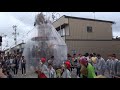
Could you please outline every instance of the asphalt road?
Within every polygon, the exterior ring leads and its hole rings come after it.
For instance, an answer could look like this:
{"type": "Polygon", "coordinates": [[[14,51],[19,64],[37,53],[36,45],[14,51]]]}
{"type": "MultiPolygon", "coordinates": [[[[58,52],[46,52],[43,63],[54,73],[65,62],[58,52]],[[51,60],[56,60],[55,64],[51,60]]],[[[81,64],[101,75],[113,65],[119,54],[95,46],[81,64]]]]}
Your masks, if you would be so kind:
{"type": "MultiPolygon", "coordinates": [[[[22,75],[22,71],[20,70],[19,70],[17,75],[14,75],[12,71],[11,73],[13,76],[13,78],[38,78],[37,74],[35,73],[28,74],[24,75],[22,75]]],[[[76,71],[76,69],[73,69],[71,73],[72,78],[77,78],[76,71]]]]}

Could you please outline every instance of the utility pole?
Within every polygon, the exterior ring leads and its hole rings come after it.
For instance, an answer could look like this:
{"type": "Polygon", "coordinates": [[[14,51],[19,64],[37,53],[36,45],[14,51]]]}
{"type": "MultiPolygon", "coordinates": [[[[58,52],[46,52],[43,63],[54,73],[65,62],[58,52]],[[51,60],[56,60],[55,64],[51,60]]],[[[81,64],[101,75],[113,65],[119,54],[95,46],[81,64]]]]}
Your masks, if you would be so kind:
{"type": "Polygon", "coordinates": [[[19,33],[17,33],[17,26],[15,25],[13,25],[13,30],[16,31],[12,33],[14,36],[15,45],[17,45],[17,35],[19,35],[19,33]]]}

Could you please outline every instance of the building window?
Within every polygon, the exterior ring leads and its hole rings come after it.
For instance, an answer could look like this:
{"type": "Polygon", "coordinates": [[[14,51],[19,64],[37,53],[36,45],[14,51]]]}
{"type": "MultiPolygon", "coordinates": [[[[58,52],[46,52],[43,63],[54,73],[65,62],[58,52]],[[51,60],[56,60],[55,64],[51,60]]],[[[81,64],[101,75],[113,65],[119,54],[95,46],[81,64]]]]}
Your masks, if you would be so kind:
{"type": "Polygon", "coordinates": [[[90,32],[88,33],[92,32],[92,27],[91,26],[87,26],[87,32],[90,32]]]}
{"type": "Polygon", "coordinates": [[[59,30],[58,32],[62,38],[63,37],[65,36],[65,30],[63,29],[59,30]]]}
{"type": "Polygon", "coordinates": [[[61,37],[64,37],[65,35],[65,29],[63,29],[65,28],[61,29],[61,37]]]}
{"type": "Polygon", "coordinates": [[[68,28],[66,30],[66,35],[68,35],[69,37],[70,33],[70,32],[68,28]]]}
{"type": "Polygon", "coordinates": [[[58,32],[60,35],[61,37],[61,30],[58,31],[58,32]]]}

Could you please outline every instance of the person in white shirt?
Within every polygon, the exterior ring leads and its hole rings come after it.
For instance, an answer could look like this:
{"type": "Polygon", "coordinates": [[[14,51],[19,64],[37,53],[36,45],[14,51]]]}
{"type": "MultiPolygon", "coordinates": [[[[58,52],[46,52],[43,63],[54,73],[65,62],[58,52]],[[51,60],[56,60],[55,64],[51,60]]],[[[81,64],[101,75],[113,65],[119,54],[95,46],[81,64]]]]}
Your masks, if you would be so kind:
{"type": "Polygon", "coordinates": [[[13,65],[12,67],[13,63],[13,57],[11,55],[10,60],[10,69],[12,72],[13,69],[13,65]]]}
{"type": "Polygon", "coordinates": [[[71,78],[70,67],[71,66],[69,61],[66,61],[65,64],[65,69],[62,75],[62,78],[71,78]]]}
{"type": "Polygon", "coordinates": [[[102,58],[100,54],[97,54],[97,61],[96,65],[97,63],[96,70],[97,68],[96,72],[97,70],[97,75],[104,75],[106,66],[105,60],[102,58]]]}
{"type": "Polygon", "coordinates": [[[87,59],[88,62],[90,58],[89,57],[89,53],[85,53],[85,55],[84,55],[87,59]]]}
{"type": "Polygon", "coordinates": [[[80,53],[77,58],[77,69],[76,67],[77,71],[76,73],[78,78],[79,76],[80,78],[80,69],[81,67],[79,62],[82,57],[83,59],[83,57],[80,53]]]}
{"type": "Polygon", "coordinates": [[[116,66],[117,72],[116,76],[120,77],[120,60],[118,60],[116,66]]]}
{"type": "Polygon", "coordinates": [[[11,56],[10,60],[10,64],[14,63],[13,62],[13,57],[11,56]]]}
{"type": "Polygon", "coordinates": [[[117,61],[119,60],[117,59],[115,54],[113,54],[112,57],[111,68],[111,72],[110,72],[113,78],[116,74],[117,73],[115,69],[117,61]]]}
{"type": "Polygon", "coordinates": [[[112,55],[108,55],[108,58],[106,62],[106,67],[107,77],[110,77],[108,78],[112,77],[110,75],[111,64],[112,60],[112,55]]]}
{"type": "Polygon", "coordinates": [[[49,64],[48,66],[49,78],[56,78],[56,73],[52,66],[52,64],[49,64]]]}

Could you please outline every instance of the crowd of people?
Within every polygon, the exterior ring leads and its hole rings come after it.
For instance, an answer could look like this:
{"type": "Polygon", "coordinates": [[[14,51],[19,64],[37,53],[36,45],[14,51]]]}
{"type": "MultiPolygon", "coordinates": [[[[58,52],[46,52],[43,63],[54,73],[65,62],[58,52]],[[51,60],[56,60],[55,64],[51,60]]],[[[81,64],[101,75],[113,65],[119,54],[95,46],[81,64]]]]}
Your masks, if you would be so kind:
{"type": "Polygon", "coordinates": [[[38,78],[72,78],[72,73],[73,69],[74,69],[78,70],[76,72],[76,78],[119,78],[120,76],[120,61],[117,59],[115,54],[108,55],[108,59],[106,61],[100,54],[96,54],[94,53],[90,54],[86,53],[85,55],[77,54],[79,55],[73,54],[73,55],[72,57],[69,53],[68,56],[68,60],[65,61],[64,64],[59,67],[55,68],[54,67],[52,61],[53,60],[46,60],[46,58],[41,58],[40,61],[40,66],[37,72],[38,74],[38,78]]]}
{"type": "Polygon", "coordinates": [[[0,78],[13,78],[18,75],[18,71],[21,70],[22,75],[26,75],[26,62],[24,58],[24,56],[16,55],[10,55],[6,56],[1,56],[0,59],[0,78]]]}
{"type": "MultiPolygon", "coordinates": [[[[120,76],[120,60],[117,59],[115,54],[108,55],[108,58],[106,60],[99,54],[92,53],[92,54],[87,53],[83,55],[81,54],[73,54],[72,57],[69,53],[68,56],[68,60],[64,60],[66,61],[60,66],[56,67],[55,68],[53,63],[54,59],[54,56],[50,56],[52,57],[48,60],[45,58],[41,58],[39,64],[38,69],[36,71],[38,78],[73,78],[72,74],[74,69],[75,70],[77,71],[73,73],[76,75],[76,78],[119,78],[120,76]]],[[[4,56],[0,57],[0,78],[13,78],[18,75],[18,71],[20,71],[22,75],[26,75],[26,61],[24,57],[25,56],[14,55],[12,56],[4,56]]]]}

